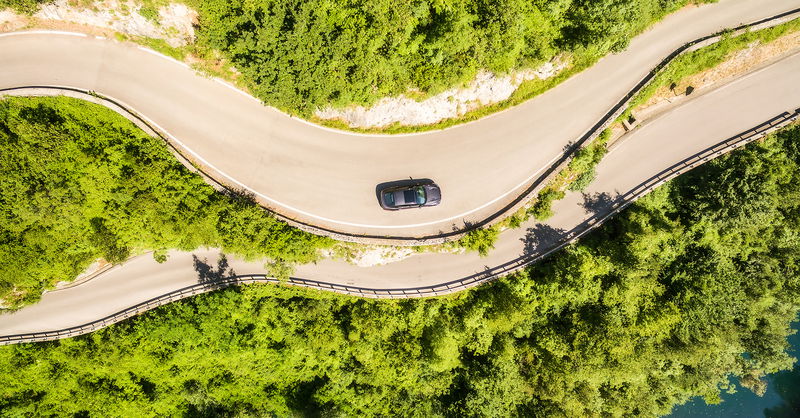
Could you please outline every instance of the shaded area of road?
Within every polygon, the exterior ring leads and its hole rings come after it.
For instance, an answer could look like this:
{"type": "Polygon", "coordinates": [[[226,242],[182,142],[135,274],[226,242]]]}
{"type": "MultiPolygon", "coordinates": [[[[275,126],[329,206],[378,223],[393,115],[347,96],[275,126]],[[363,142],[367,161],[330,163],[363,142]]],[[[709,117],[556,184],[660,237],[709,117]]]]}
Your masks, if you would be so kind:
{"type": "Polygon", "coordinates": [[[145,116],[189,150],[185,153],[230,184],[244,186],[258,193],[267,206],[290,217],[330,229],[358,234],[408,236],[432,235],[484,219],[508,203],[573,141],[580,137],[666,55],[685,42],[716,31],[798,7],[796,0],[727,0],[717,4],[683,9],[635,39],[625,52],[605,58],[596,65],[537,98],[515,108],[479,121],[439,132],[397,137],[373,137],[323,130],[270,109],[215,80],[196,76],[190,69],[136,47],[88,37],[36,34],[0,37],[0,88],[28,85],[55,85],[81,87],[113,97],[145,116]],[[377,183],[410,177],[432,177],[443,189],[442,205],[418,211],[388,212],[379,209],[373,189],[377,183]]]}
{"type": "MultiPolygon", "coordinates": [[[[554,205],[556,215],[546,223],[529,222],[522,228],[505,232],[492,252],[485,259],[473,254],[423,254],[386,266],[363,268],[332,260],[298,267],[296,277],[341,285],[352,285],[367,288],[393,289],[433,286],[483,272],[486,268],[500,265],[521,256],[537,254],[562,238],[564,233],[613,206],[618,197],[638,188],[642,182],[673,165],[783,112],[800,107],[800,54],[787,58],[688,102],[639,127],[624,138],[598,166],[598,177],[584,193],[572,192],[554,205]]],[[[260,263],[248,263],[229,258],[220,264],[220,254],[213,249],[189,253],[173,252],[166,263],[158,264],[149,256],[139,257],[82,285],[45,294],[41,302],[11,315],[0,317],[0,335],[52,330],[83,324],[164,294],[194,284],[218,280],[235,275],[264,273],[260,263]]]]}

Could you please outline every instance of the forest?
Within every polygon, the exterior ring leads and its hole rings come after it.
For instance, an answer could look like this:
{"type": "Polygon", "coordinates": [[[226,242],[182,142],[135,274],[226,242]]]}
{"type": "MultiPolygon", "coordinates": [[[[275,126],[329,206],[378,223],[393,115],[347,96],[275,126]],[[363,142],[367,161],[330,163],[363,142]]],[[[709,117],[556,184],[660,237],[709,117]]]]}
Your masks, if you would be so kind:
{"type": "Polygon", "coordinates": [[[114,263],[153,249],[160,258],[167,249],[193,249],[204,246],[221,248],[246,258],[266,258],[279,263],[301,263],[317,260],[319,248],[330,247],[332,240],[302,232],[276,219],[246,195],[218,192],[178,162],[161,139],[150,137],[132,123],[104,107],[69,98],[7,98],[0,101],[0,253],[0,299],[6,307],[14,308],[37,300],[43,290],[60,281],[70,281],[99,257],[114,263]]]}
{"type": "MultiPolygon", "coordinates": [[[[0,416],[253,416],[276,415],[539,416],[543,417],[661,415],[696,395],[714,403],[733,380],[760,394],[764,389],[763,375],[790,368],[795,360],[786,355],[786,338],[800,306],[800,127],[795,126],[705,165],[662,186],[584,239],[525,271],[449,297],[399,301],[375,301],[282,286],[254,285],[227,289],[174,303],[89,335],[53,342],[0,347],[0,416]]],[[[246,258],[264,257],[277,263],[311,262],[333,242],[295,230],[262,210],[247,195],[219,193],[180,165],[158,139],[149,137],[110,111],[77,100],[40,98],[0,100],[0,298],[8,308],[34,302],[43,289],[72,278],[98,257],[117,262],[149,249],[162,258],[167,250],[213,246],[246,258]]],[[[304,115],[323,105],[369,104],[381,97],[416,89],[430,94],[467,80],[483,67],[497,72],[539,64],[563,52],[591,60],[624,47],[634,34],[689,0],[452,0],[391,2],[384,0],[189,0],[200,12],[198,46],[219,49],[241,72],[250,89],[267,103],[304,115]]],[[[0,5],[32,10],[38,0],[0,0],[0,5]]]]}
{"type": "MultiPolygon", "coordinates": [[[[623,50],[633,36],[667,14],[689,3],[703,3],[708,1],[674,0],[415,0],[400,2],[383,0],[189,0],[200,13],[197,45],[220,51],[241,72],[250,90],[265,102],[293,113],[308,116],[318,107],[369,104],[382,97],[410,92],[432,94],[473,79],[478,71],[484,69],[497,73],[505,73],[514,69],[535,67],[560,54],[573,55],[573,60],[593,61],[610,52],[623,50]]],[[[588,64],[575,62],[581,68],[588,64]]]]}
{"type": "MultiPolygon", "coordinates": [[[[251,285],[210,293],[175,303],[88,335],[60,341],[0,347],[0,411],[7,416],[50,415],[102,416],[165,415],[210,416],[318,415],[499,416],[657,416],[697,395],[713,403],[733,380],[758,393],[764,391],[763,375],[791,367],[786,340],[800,305],[800,127],[795,126],[704,165],[660,187],[584,239],[523,272],[449,297],[395,301],[375,301],[282,286],[251,285]]],[[[326,245],[271,218],[244,199],[218,194],[181,168],[158,141],[139,134],[128,124],[89,105],[66,99],[8,99],[0,103],[0,136],[3,150],[0,204],[3,283],[37,291],[36,275],[70,272],[73,265],[98,256],[119,257],[142,248],[186,248],[211,242],[233,253],[244,250],[298,262],[313,256],[303,249],[326,245]]]]}

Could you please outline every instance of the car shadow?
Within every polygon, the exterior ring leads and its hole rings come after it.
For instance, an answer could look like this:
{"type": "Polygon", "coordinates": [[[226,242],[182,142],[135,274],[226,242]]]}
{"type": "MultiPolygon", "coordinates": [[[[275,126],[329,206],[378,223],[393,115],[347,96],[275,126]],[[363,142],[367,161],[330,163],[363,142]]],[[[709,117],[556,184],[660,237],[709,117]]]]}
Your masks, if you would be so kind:
{"type": "Polygon", "coordinates": [[[375,197],[379,204],[381,203],[380,191],[389,188],[397,187],[402,186],[419,185],[434,184],[433,180],[426,178],[408,178],[410,179],[399,180],[387,182],[379,183],[375,188],[375,197]]]}

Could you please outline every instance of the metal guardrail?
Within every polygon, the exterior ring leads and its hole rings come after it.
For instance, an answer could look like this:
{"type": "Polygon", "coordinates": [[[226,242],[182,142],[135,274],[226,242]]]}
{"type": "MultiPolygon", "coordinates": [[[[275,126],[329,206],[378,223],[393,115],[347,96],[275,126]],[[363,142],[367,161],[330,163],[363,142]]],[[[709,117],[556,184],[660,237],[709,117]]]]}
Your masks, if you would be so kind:
{"type": "Polygon", "coordinates": [[[716,144],[671,166],[646,180],[628,192],[616,198],[608,212],[596,214],[569,231],[565,231],[563,237],[553,245],[538,252],[524,255],[508,262],[462,279],[427,287],[392,289],[377,289],[335,284],[293,277],[285,282],[265,275],[256,274],[236,276],[212,282],[195,284],[151,299],[98,320],[81,325],[59,330],[0,336],[0,345],[46,341],[72,337],[92,332],[163,305],[189,297],[235,285],[254,283],[264,283],[285,284],[361,297],[381,299],[397,299],[441,296],[465,290],[517,271],[543,259],[577,240],[599,226],[638,199],[662,184],[704,163],[791,124],[800,117],[800,108],[792,112],[784,112],[757,126],[716,144]]]}

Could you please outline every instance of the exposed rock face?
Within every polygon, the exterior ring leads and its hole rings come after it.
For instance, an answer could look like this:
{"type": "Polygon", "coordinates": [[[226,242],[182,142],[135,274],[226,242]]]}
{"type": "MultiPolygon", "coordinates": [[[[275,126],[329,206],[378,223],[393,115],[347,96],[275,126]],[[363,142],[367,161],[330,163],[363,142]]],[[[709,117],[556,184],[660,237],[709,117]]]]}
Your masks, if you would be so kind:
{"type": "Polygon", "coordinates": [[[351,127],[360,128],[382,127],[396,123],[407,126],[428,125],[447,119],[461,116],[474,109],[503,101],[509,98],[522,82],[534,79],[546,79],[555,75],[569,64],[564,60],[555,60],[546,63],[538,68],[518,71],[508,75],[499,76],[487,71],[481,71],[467,87],[450,89],[421,101],[417,101],[404,96],[390,97],[382,99],[369,108],[358,106],[342,109],[327,108],[316,111],[315,116],[328,120],[341,119],[351,127]]]}
{"type": "Polygon", "coordinates": [[[124,34],[160,39],[164,39],[171,46],[182,46],[193,42],[195,38],[193,25],[197,19],[197,12],[182,4],[174,3],[159,8],[157,21],[144,16],[139,12],[142,6],[132,1],[105,0],[94,3],[92,8],[83,8],[70,5],[69,0],[57,0],[53,3],[44,5],[35,15],[36,18],[47,20],[57,20],[111,29],[124,34]]]}

